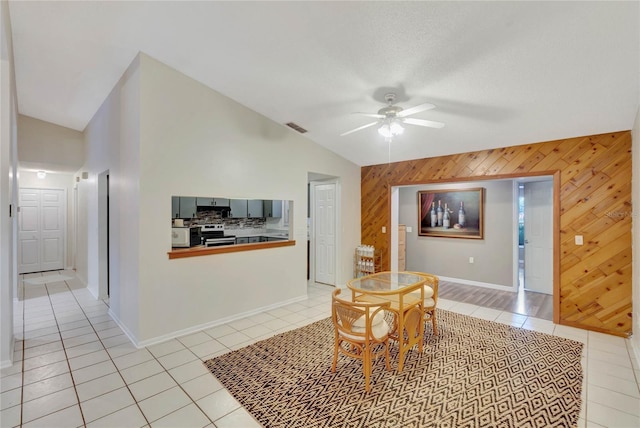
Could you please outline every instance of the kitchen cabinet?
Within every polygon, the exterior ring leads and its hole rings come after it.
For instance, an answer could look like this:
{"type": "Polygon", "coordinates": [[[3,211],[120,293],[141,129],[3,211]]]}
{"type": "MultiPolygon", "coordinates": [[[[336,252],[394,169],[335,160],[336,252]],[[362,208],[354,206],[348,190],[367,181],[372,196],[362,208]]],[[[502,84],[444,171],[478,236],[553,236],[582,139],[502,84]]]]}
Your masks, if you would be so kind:
{"type": "Polygon", "coordinates": [[[248,237],[236,237],[236,244],[245,244],[250,242],[248,237]]]}
{"type": "Polygon", "coordinates": [[[228,207],[229,205],[229,199],[221,198],[208,198],[198,197],[197,200],[197,206],[207,206],[228,207]]]}
{"type": "Polygon", "coordinates": [[[179,218],[180,216],[180,197],[176,196],[172,196],[172,211],[171,218],[179,218]]]}
{"type": "Polygon", "coordinates": [[[247,203],[247,217],[252,218],[259,218],[264,217],[263,212],[263,200],[248,200],[247,203]]]}
{"type": "Polygon", "coordinates": [[[282,200],[265,200],[263,204],[263,211],[264,217],[277,218],[282,217],[282,200]]]}
{"type": "Polygon", "coordinates": [[[179,218],[186,218],[190,219],[196,217],[196,197],[180,197],[179,208],[179,218]]]}
{"type": "Polygon", "coordinates": [[[250,240],[247,242],[252,243],[261,242],[261,237],[259,236],[253,236],[248,238],[250,240]]]}
{"type": "Polygon", "coordinates": [[[267,241],[269,242],[276,241],[280,241],[287,240],[286,238],[276,237],[267,237],[267,241]]]}
{"type": "Polygon", "coordinates": [[[248,211],[247,212],[248,205],[246,199],[230,199],[230,209],[229,218],[246,218],[248,211]]]}
{"type": "Polygon", "coordinates": [[[212,206],[213,204],[213,198],[209,198],[197,197],[197,198],[196,202],[197,206],[212,206]]]}

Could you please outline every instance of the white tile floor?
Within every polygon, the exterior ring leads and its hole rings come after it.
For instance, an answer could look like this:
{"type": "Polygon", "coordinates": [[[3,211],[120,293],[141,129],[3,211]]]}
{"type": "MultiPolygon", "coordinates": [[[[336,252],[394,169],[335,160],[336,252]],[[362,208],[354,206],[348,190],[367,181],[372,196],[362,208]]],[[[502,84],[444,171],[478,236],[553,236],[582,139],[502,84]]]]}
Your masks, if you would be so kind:
{"type": "MultiPolygon", "coordinates": [[[[16,349],[15,364],[1,372],[0,426],[51,427],[255,427],[260,426],[203,366],[202,361],[293,328],[328,317],[331,287],[314,284],[308,285],[308,300],[245,318],[143,349],[136,349],[109,316],[107,303],[95,300],[76,280],[56,281],[55,275],[73,276],[73,272],[48,272],[52,280],[41,285],[24,284],[24,297],[15,304],[16,349]]],[[[631,357],[629,342],[621,338],[557,325],[547,321],[441,299],[440,308],[585,342],[583,365],[585,375],[580,427],[640,427],[640,369],[631,357]]]]}

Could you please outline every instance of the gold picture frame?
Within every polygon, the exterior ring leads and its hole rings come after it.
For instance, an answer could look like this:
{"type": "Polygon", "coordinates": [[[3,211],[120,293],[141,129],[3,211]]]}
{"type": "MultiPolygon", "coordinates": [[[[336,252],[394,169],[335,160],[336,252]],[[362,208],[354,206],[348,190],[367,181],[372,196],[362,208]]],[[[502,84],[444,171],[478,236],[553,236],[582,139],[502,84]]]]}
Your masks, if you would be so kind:
{"type": "Polygon", "coordinates": [[[418,191],[418,224],[419,236],[476,239],[484,239],[484,188],[473,188],[471,189],[431,190],[423,191],[418,191]]]}

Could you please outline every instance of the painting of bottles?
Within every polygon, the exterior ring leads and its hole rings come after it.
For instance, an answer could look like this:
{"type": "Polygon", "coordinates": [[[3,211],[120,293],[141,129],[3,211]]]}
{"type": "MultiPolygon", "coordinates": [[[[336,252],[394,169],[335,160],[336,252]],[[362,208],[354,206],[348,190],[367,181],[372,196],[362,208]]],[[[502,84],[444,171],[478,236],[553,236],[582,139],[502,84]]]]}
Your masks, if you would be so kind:
{"type": "Polygon", "coordinates": [[[483,239],[484,188],[475,188],[471,189],[418,191],[418,202],[419,236],[426,236],[477,239],[483,239]]]}

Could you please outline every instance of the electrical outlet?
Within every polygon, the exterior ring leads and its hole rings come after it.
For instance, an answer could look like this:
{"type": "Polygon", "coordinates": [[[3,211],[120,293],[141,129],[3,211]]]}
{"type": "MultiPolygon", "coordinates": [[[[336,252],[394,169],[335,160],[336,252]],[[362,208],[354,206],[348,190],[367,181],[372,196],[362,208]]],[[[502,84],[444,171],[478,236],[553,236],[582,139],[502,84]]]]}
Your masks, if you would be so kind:
{"type": "Polygon", "coordinates": [[[474,257],[469,257],[469,263],[472,264],[474,263],[474,257]]]}
{"type": "Polygon", "coordinates": [[[384,225],[382,228],[382,233],[386,233],[386,228],[384,225]]]}
{"type": "Polygon", "coordinates": [[[575,244],[578,245],[583,245],[583,236],[581,235],[576,235],[575,238],[575,244]]]}

